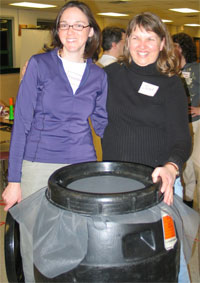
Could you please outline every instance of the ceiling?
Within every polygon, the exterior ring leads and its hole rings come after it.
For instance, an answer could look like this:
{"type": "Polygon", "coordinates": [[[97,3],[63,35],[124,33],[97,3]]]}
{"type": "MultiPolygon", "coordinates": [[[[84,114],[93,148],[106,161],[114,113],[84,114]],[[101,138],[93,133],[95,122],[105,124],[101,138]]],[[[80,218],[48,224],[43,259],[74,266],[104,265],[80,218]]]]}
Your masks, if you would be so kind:
{"type": "MultiPolygon", "coordinates": [[[[134,15],[141,12],[145,11],[149,11],[157,14],[163,19],[171,20],[174,22],[170,24],[181,26],[185,24],[200,24],[200,13],[194,13],[190,14],[173,12],[168,10],[170,8],[189,8],[194,9],[200,11],[200,0],[138,0],[129,0],[125,1],[107,0],[81,0],[88,4],[94,13],[105,12],[114,12],[130,14],[128,15],[130,16],[125,18],[130,19],[134,15]]],[[[20,2],[24,1],[29,2],[49,4],[53,4],[58,6],[56,8],[42,9],[44,11],[52,11],[57,13],[61,6],[62,6],[68,1],[62,0],[39,0],[23,0],[19,1],[11,0],[0,0],[0,6],[3,8],[16,9],[16,7],[9,6],[9,3],[20,2]]],[[[21,6],[19,9],[23,9],[21,6]]],[[[36,8],[32,10],[37,10],[36,8]]]]}

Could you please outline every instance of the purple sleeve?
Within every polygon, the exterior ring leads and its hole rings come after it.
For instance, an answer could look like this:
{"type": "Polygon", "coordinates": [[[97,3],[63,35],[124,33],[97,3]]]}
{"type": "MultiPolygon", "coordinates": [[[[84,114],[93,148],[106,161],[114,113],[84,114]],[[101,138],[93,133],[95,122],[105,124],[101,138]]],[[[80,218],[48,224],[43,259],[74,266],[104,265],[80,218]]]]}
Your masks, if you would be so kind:
{"type": "Polygon", "coordinates": [[[91,121],[96,134],[102,138],[103,136],[103,134],[108,122],[108,117],[106,109],[107,92],[108,88],[107,81],[107,76],[105,72],[104,75],[102,82],[102,89],[101,93],[99,93],[96,101],[96,105],[93,113],[91,116],[91,121]]]}
{"type": "Polygon", "coordinates": [[[26,143],[26,139],[27,135],[30,130],[34,113],[35,105],[36,107],[37,91],[37,86],[38,72],[37,63],[33,56],[29,62],[26,72],[20,85],[15,105],[14,122],[11,139],[9,155],[8,178],[9,182],[21,182],[21,174],[22,164],[26,143]]]}

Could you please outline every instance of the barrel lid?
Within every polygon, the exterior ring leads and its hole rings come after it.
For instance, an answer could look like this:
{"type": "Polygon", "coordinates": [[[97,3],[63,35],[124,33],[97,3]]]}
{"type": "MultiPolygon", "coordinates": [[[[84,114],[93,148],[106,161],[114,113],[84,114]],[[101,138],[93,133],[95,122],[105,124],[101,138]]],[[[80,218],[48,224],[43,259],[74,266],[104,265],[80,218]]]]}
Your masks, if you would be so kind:
{"type": "Polygon", "coordinates": [[[116,215],[136,212],[146,209],[155,205],[162,201],[164,195],[160,192],[161,182],[153,183],[151,175],[154,168],[135,163],[121,162],[87,162],[83,163],[75,164],[63,167],[55,171],[50,177],[48,181],[48,187],[46,191],[46,197],[50,202],[59,207],[72,212],[87,215],[116,215]],[[94,186],[91,184],[90,180],[94,182],[94,186]],[[109,187],[105,188],[105,183],[109,187]],[[125,186],[123,186],[123,178],[125,186]],[[118,183],[120,180],[120,186],[118,183]]]}

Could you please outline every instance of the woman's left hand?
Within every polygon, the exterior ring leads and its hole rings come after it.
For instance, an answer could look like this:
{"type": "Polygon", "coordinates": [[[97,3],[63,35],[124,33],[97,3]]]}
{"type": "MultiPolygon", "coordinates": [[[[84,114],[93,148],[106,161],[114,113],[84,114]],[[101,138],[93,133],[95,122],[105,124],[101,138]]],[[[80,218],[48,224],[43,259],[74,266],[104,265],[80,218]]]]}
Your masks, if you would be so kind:
{"type": "Polygon", "coordinates": [[[162,179],[162,183],[161,192],[164,193],[164,202],[169,205],[173,204],[173,188],[176,177],[176,173],[177,173],[175,169],[172,165],[168,164],[164,165],[166,166],[154,168],[155,169],[152,174],[152,178],[154,183],[157,182],[159,177],[162,179]]]}

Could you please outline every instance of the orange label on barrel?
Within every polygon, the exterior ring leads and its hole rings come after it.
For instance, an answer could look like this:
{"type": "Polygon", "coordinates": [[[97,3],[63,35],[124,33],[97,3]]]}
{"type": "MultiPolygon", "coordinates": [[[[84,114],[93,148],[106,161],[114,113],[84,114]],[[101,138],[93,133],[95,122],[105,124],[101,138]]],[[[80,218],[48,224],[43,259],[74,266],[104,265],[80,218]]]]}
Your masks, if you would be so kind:
{"type": "Polygon", "coordinates": [[[163,233],[164,245],[166,250],[168,250],[173,249],[177,241],[175,226],[174,222],[172,217],[167,214],[166,212],[162,211],[161,210],[162,219],[163,233]]]}
{"type": "Polygon", "coordinates": [[[164,216],[163,217],[163,224],[164,236],[165,240],[176,237],[176,235],[173,219],[168,215],[164,216]]]}

